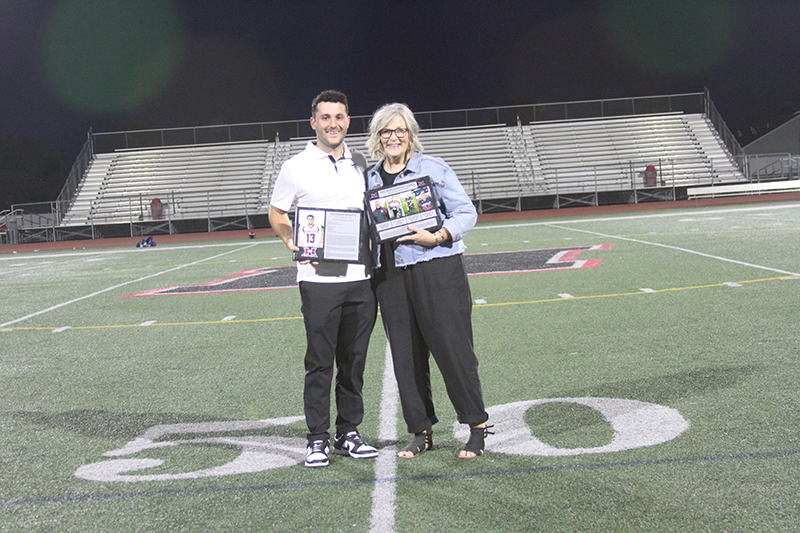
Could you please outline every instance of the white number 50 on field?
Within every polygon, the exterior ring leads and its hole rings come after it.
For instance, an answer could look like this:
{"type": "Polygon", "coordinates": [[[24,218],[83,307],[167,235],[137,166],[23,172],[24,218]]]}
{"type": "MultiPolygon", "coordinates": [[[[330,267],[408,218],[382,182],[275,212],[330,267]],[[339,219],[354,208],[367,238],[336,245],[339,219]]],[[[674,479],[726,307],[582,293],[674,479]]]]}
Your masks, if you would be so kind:
{"type": "MultiPolygon", "coordinates": [[[[570,456],[586,454],[616,452],[661,444],[676,438],[690,427],[690,423],[674,409],[656,404],[627,399],[589,398],[560,398],[523,401],[487,408],[495,433],[486,440],[486,450],[497,453],[528,456],[570,456]],[[613,431],[613,438],[606,445],[590,448],[558,448],[546,444],[534,437],[524,419],[526,411],[536,405],[555,402],[580,404],[596,410],[607,420],[613,431]]],[[[225,445],[237,447],[242,451],[233,461],[208,469],[172,474],[130,474],[140,471],[162,466],[165,461],[149,458],[112,459],[82,466],[76,470],[75,476],[89,481],[110,482],[136,482],[181,480],[259,472],[301,464],[304,458],[306,439],[272,436],[207,436],[216,433],[240,433],[296,423],[304,419],[300,416],[264,420],[160,425],[151,427],[143,434],[119,449],[103,453],[107,457],[131,456],[146,450],[188,445],[225,445]],[[203,437],[162,440],[169,435],[188,436],[201,433],[203,437]]],[[[468,429],[457,422],[454,426],[454,437],[462,442],[468,438],[468,429]]]]}

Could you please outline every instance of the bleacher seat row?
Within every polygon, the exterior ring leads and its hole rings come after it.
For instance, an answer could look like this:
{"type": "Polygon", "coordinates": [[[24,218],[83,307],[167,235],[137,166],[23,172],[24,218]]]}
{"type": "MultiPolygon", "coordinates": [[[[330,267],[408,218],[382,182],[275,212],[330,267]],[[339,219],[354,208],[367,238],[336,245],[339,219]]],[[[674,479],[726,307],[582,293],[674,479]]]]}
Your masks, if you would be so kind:
{"type": "MultiPolygon", "coordinates": [[[[510,126],[501,125],[422,131],[419,135],[427,153],[443,158],[457,172],[464,188],[475,201],[545,195],[624,190],[646,187],[641,175],[649,167],[656,169],[659,178],[654,186],[668,187],[742,181],[746,179],[703,114],[668,113],[653,115],[533,123],[510,126]]],[[[280,142],[249,142],[128,150],[96,155],[79,186],[79,191],[60,225],[68,226],[123,222],[157,218],[184,219],[266,213],[273,184],[283,161],[304,148],[307,138],[280,142]],[[150,207],[156,198],[161,211],[150,207]]],[[[348,136],[348,146],[364,151],[365,134],[348,136]]]]}

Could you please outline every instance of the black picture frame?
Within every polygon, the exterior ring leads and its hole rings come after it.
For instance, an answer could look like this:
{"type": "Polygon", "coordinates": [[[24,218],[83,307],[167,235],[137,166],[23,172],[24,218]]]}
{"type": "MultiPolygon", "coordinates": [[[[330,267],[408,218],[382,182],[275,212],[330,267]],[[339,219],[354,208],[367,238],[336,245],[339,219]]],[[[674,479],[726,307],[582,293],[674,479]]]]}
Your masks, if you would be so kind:
{"type": "Polygon", "coordinates": [[[300,250],[293,253],[293,260],[298,261],[310,261],[315,262],[324,261],[354,263],[359,263],[362,243],[362,211],[353,209],[329,209],[297,206],[295,211],[294,238],[294,243],[300,250]]]}
{"type": "Polygon", "coordinates": [[[373,238],[379,243],[390,241],[412,233],[408,228],[409,224],[419,228],[434,231],[442,226],[442,217],[433,185],[429,177],[425,176],[387,186],[370,189],[365,192],[365,202],[373,238]]]}

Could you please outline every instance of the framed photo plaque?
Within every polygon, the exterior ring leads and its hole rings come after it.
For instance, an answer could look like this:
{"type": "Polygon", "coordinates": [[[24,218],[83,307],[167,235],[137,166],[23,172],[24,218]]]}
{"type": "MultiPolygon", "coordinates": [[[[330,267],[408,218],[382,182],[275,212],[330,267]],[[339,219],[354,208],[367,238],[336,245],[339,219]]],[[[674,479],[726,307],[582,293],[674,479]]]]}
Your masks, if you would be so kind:
{"type": "Polygon", "coordinates": [[[333,261],[358,263],[362,238],[361,211],[355,210],[343,210],[301,207],[297,206],[295,213],[294,243],[301,251],[293,253],[293,260],[298,261],[333,261]]]}
{"type": "Polygon", "coordinates": [[[432,231],[441,227],[442,218],[430,179],[428,176],[384,187],[367,190],[365,194],[365,199],[370,217],[370,226],[373,230],[377,241],[381,243],[394,240],[398,238],[413,233],[407,229],[409,225],[432,231]]]}

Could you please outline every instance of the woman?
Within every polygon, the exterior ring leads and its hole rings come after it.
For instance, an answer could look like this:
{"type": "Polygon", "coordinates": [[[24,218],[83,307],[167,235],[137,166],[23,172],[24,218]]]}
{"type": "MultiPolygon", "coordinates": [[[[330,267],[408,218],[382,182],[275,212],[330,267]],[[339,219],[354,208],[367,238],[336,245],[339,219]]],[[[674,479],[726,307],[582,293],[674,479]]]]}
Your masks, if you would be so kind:
{"type": "Polygon", "coordinates": [[[454,172],[443,160],[422,154],[423,149],[418,139],[419,126],[410,109],[404,104],[392,103],[379,108],[372,118],[367,146],[372,157],[381,159],[368,173],[369,188],[373,188],[427,176],[431,179],[435,195],[444,219],[442,228],[432,232],[409,225],[412,234],[380,246],[379,257],[380,265],[373,278],[382,318],[391,349],[404,417],[409,431],[415,438],[397,455],[401,457],[414,457],[432,448],[432,426],[438,421],[432,401],[429,360],[431,353],[442,373],[448,395],[456,411],[458,422],[471,425],[470,437],[459,457],[472,458],[483,454],[488,415],[485,411],[478,371],[478,362],[474,352],[471,319],[472,300],[462,258],[465,247],[462,239],[477,221],[477,213],[454,172]]]}

